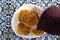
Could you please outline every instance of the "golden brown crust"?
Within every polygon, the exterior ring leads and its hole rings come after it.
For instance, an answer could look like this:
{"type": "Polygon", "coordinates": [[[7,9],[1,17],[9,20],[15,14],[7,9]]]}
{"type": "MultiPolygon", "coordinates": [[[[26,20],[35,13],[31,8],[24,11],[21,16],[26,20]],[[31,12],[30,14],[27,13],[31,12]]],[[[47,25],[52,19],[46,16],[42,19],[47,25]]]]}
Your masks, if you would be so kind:
{"type": "Polygon", "coordinates": [[[21,23],[21,19],[23,15],[28,14],[29,14],[29,10],[21,10],[18,15],[18,19],[21,23]]]}
{"type": "Polygon", "coordinates": [[[27,14],[23,16],[22,21],[26,26],[31,27],[34,25],[36,25],[38,23],[38,19],[36,15],[34,14],[27,14]]]}
{"type": "MultiPolygon", "coordinates": [[[[27,10],[21,10],[19,14],[18,15],[18,21],[22,22],[18,24],[17,28],[18,32],[22,35],[28,35],[30,31],[32,26],[34,25],[38,25],[37,24],[39,20],[38,13],[34,11],[31,13],[27,10]]],[[[39,36],[45,33],[43,32],[45,31],[39,30],[32,30],[32,33],[36,35],[40,35],[39,36]]]]}
{"type": "Polygon", "coordinates": [[[30,27],[28,27],[21,23],[19,23],[17,28],[18,32],[22,35],[26,35],[29,34],[30,30],[30,27]]]}
{"type": "Polygon", "coordinates": [[[40,36],[44,34],[44,31],[42,30],[32,30],[32,33],[36,35],[40,36]]]}

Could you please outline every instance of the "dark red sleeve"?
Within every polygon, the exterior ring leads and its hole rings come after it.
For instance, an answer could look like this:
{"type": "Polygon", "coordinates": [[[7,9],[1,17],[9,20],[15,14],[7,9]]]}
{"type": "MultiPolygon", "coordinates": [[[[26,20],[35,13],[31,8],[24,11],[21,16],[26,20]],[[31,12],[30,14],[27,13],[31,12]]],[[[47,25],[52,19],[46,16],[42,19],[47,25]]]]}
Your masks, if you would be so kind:
{"type": "Polygon", "coordinates": [[[43,13],[39,21],[37,28],[39,31],[41,29],[50,34],[56,35],[60,35],[60,9],[57,7],[54,6],[47,8],[43,13]]]}

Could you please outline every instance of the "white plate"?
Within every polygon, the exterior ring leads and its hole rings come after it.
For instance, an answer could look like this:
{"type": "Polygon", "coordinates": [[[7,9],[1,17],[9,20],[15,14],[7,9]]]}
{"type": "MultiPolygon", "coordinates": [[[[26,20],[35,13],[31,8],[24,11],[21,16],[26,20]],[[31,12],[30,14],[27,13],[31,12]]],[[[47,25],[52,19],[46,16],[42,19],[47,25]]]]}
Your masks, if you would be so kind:
{"type": "MultiPolygon", "coordinates": [[[[18,14],[22,10],[26,9],[30,11],[31,9],[34,8],[34,6],[37,6],[32,4],[25,4],[21,6],[16,12],[15,11],[11,21],[12,28],[16,35],[20,36],[20,37],[24,37],[24,38],[36,38],[36,37],[40,37],[40,36],[37,36],[33,34],[31,32],[28,35],[21,35],[17,32],[17,26],[19,22],[18,22],[18,19],[17,18],[18,18],[17,16],[18,16],[18,14]]],[[[44,35],[45,33],[43,34],[44,35]]],[[[38,6],[37,7],[38,7],[38,6]]],[[[42,36],[42,35],[41,35],[42,36]]]]}

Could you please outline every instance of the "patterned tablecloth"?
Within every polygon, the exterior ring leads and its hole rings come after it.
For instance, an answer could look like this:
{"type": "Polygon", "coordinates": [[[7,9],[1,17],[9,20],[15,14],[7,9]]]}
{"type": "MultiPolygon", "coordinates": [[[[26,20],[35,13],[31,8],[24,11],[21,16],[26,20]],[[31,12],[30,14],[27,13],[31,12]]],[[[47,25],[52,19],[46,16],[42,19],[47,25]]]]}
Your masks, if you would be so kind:
{"type": "Polygon", "coordinates": [[[40,6],[44,9],[45,9],[52,5],[58,5],[56,6],[60,7],[60,0],[0,0],[0,40],[60,40],[60,36],[58,35],[54,35],[48,34],[48,33],[40,37],[36,38],[29,39],[27,38],[23,38],[16,35],[11,28],[11,19],[15,11],[23,4],[28,4],[29,3],[34,4],[40,6]]]}

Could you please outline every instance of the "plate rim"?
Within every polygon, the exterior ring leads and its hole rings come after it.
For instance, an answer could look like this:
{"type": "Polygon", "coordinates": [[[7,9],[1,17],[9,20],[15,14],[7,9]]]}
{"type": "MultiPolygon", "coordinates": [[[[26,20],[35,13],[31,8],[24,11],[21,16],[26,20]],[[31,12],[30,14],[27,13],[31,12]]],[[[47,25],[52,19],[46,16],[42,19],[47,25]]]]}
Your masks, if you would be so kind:
{"type": "MultiPolygon", "coordinates": [[[[23,36],[19,35],[19,33],[18,34],[14,31],[13,26],[12,26],[13,24],[12,23],[15,14],[15,16],[18,11],[21,11],[22,9],[20,9],[22,6],[24,6],[24,5],[34,5],[35,7],[36,5],[33,4],[23,4],[21,7],[18,8],[16,11],[14,12],[13,16],[12,15],[11,26],[13,31],[13,30],[16,35],[18,35],[18,36],[23,37],[23,36]]],[[[30,37],[30,38],[36,38],[41,36],[37,36],[37,37],[30,37]]],[[[45,31],[43,35],[45,35],[46,33],[45,31]]],[[[24,37],[24,38],[29,38],[29,37],[24,37]]],[[[42,9],[42,10],[44,10],[42,9]]],[[[42,36],[42,35],[41,35],[42,36]]]]}

